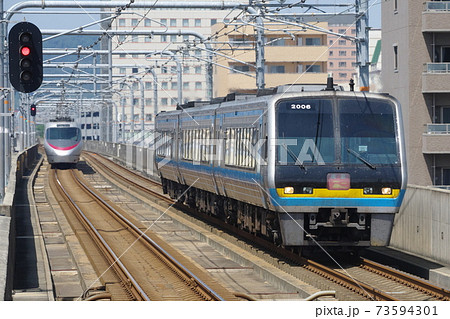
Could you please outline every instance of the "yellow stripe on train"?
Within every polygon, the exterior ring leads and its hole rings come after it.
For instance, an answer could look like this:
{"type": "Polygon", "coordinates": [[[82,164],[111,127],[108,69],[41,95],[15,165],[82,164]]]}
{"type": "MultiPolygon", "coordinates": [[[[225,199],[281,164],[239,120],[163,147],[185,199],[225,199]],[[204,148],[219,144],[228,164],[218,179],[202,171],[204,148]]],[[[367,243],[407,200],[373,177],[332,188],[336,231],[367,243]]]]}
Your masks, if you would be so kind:
{"type": "Polygon", "coordinates": [[[394,198],[398,197],[400,193],[400,189],[393,189],[391,195],[371,194],[364,194],[362,189],[337,190],[319,189],[314,189],[312,194],[284,194],[284,188],[277,188],[277,192],[278,196],[283,197],[294,197],[298,198],[305,197],[312,198],[310,197],[327,198],[394,198]]]}

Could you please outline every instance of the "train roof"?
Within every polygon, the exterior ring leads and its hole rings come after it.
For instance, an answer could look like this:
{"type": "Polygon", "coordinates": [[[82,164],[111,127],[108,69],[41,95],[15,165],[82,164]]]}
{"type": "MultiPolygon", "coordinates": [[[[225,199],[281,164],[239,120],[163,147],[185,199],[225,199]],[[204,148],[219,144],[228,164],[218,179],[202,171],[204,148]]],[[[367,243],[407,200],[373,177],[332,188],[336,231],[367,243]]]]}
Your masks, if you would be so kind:
{"type": "Polygon", "coordinates": [[[80,125],[76,122],[70,121],[57,121],[55,122],[49,122],[45,123],[45,129],[55,127],[80,127],[80,125]]]}
{"type": "Polygon", "coordinates": [[[182,113],[206,112],[212,110],[236,106],[251,102],[258,103],[262,101],[266,102],[273,99],[303,97],[307,96],[314,97],[333,97],[337,96],[344,97],[379,98],[383,98],[392,100],[396,100],[388,94],[382,93],[377,93],[354,91],[346,91],[339,89],[324,90],[324,85],[313,84],[309,86],[309,88],[314,88],[314,90],[304,90],[305,85],[284,85],[270,90],[272,94],[261,94],[235,93],[229,94],[223,98],[216,98],[211,101],[194,101],[178,106],[176,110],[166,112],[164,111],[157,114],[157,117],[163,118],[164,117],[182,113]]]}

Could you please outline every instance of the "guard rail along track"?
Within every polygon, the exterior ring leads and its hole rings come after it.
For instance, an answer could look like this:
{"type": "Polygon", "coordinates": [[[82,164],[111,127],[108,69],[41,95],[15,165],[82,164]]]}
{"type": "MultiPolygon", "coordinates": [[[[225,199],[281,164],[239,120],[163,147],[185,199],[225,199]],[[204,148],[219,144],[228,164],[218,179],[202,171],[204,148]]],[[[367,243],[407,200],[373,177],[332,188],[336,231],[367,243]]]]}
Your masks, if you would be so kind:
{"type": "Polygon", "coordinates": [[[87,231],[101,249],[109,264],[117,275],[133,300],[224,300],[224,297],[209,286],[179,261],[168,251],[135,225],[126,214],[101,197],[82,180],[78,171],[74,170],[55,170],[54,178],[60,189],[73,211],[81,221],[87,231]]]}
{"type": "MultiPolygon", "coordinates": [[[[232,232],[276,254],[281,257],[294,262],[309,270],[367,298],[368,300],[391,301],[397,301],[398,299],[371,286],[357,281],[350,276],[339,272],[318,263],[312,260],[304,258],[281,247],[278,247],[263,239],[259,238],[208,215],[201,214],[201,218],[221,228],[232,232]]],[[[122,180],[122,184],[163,200],[173,206],[174,201],[161,193],[161,185],[158,183],[129,170],[111,161],[92,153],[84,152],[83,154],[89,161],[109,175],[117,179],[122,180]],[[151,190],[158,186],[157,191],[151,190]]],[[[439,300],[450,300],[450,292],[425,281],[401,272],[361,258],[360,263],[360,267],[367,270],[427,294],[432,297],[439,300]]],[[[190,209],[182,204],[182,210],[190,209]]]]}

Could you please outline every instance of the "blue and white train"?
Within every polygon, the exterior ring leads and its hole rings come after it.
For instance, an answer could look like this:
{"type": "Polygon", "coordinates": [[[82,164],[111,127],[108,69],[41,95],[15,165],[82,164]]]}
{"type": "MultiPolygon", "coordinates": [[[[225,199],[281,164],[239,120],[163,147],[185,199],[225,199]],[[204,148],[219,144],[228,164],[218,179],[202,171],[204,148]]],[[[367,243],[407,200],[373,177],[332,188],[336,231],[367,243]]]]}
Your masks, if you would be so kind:
{"type": "Polygon", "coordinates": [[[78,163],[83,146],[82,139],[82,135],[80,127],[76,122],[72,122],[67,120],[59,121],[46,123],[44,133],[44,146],[48,162],[53,165],[62,164],[67,164],[74,165],[78,163]]]}
{"type": "Polygon", "coordinates": [[[389,243],[395,214],[399,211],[405,192],[407,181],[405,146],[400,106],[397,100],[388,95],[363,92],[345,92],[332,89],[305,93],[293,86],[287,92],[281,87],[272,94],[258,97],[234,95],[215,103],[191,103],[203,105],[158,113],[156,120],[156,163],[164,191],[174,198],[205,213],[214,215],[258,236],[262,236],[288,247],[329,246],[383,246],[389,243]]]}

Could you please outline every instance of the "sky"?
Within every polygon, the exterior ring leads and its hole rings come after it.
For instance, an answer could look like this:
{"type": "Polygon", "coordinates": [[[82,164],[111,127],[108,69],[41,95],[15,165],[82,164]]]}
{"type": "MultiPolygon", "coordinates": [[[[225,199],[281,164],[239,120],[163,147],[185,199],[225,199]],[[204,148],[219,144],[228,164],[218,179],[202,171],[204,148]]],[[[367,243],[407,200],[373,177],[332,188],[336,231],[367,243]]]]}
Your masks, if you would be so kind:
{"type": "MultiPolygon", "coordinates": [[[[97,18],[98,20],[98,15],[86,13],[83,8],[72,10],[71,14],[48,14],[50,10],[35,8],[37,9],[27,9],[40,13],[38,14],[26,14],[26,20],[35,24],[42,29],[70,29],[85,25],[92,22],[97,18]]],[[[368,0],[370,9],[369,12],[369,25],[374,28],[381,28],[381,0],[368,0]]],[[[314,5],[315,4],[354,4],[356,0],[306,0],[306,4],[314,5]]],[[[17,3],[22,1],[16,0],[4,0],[4,10],[7,10],[17,3]]],[[[25,15],[15,14],[10,24],[11,25],[17,22],[23,21],[25,15]]],[[[330,8],[326,11],[335,12],[340,12],[342,8],[337,7],[335,8],[330,8]]],[[[80,2],[76,0],[64,0],[76,4],[80,2]]],[[[298,0],[287,0],[286,3],[293,2],[298,2],[298,0]]],[[[100,0],[91,0],[95,2],[100,0]]],[[[168,0],[160,0],[164,2],[168,0]]],[[[246,3],[246,0],[241,1],[246,3]]],[[[278,2],[275,0],[271,2],[278,2]]]]}

